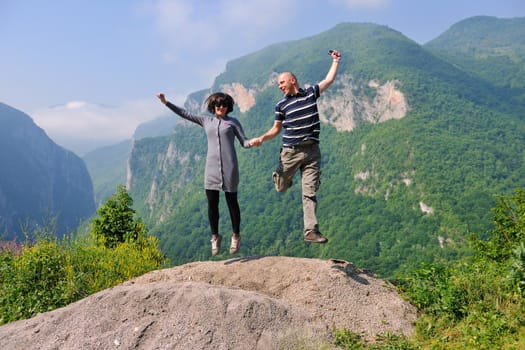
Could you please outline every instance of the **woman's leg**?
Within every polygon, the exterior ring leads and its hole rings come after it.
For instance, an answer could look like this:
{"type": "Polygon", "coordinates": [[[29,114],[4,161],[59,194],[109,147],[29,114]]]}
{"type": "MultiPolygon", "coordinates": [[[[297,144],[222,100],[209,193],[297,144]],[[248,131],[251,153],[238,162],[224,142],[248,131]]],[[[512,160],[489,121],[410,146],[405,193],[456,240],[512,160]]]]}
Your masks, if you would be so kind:
{"type": "Polygon", "coordinates": [[[230,217],[232,225],[232,230],[234,234],[240,234],[240,225],[241,217],[240,210],[237,197],[237,192],[225,192],[225,195],[227,203],[229,209],[230,217]]]}
{"type": "Polygon", "coordinates": [[[239,251],[240,245],[240,223],[241,219],[240,210],[237,198],[237,192],[225,192],[226,199],[229,209],[232,226],[232,231],[233,231],[230,248],[230,254],[235,254],[239,251]]]}
{"type": "Polygon", "coordinates": [[[206,189],[206,194],[208,201],[208,216],[211,232],[213,234],[218,234],[219,224],[219,191],[215,190],[210,190],[206,189]]]}
{"type": "Polygon", "coordinates": [[[208,217],[211,231],[212,235],[211,241],[211,245],[212,257],[220,253],[220,248],[222,237],[218,232],[219,218],[219,191],[213,190],[206,190],[206,193],[208,201],[208,217]]]}

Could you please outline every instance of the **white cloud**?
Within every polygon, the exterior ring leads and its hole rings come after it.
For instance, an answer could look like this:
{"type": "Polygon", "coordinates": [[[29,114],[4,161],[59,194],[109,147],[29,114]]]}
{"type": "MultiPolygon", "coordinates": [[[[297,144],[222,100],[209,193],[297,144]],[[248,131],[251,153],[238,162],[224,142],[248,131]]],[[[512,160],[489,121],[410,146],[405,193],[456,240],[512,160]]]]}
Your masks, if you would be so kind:
{"type": "MultiPolygon", "coordinates": [[[[104,146],[113,144],[126,139],[130,139],[138,125],[142,123],[170,113],[153,95],[152,98],[130,101],[118,106],[107,106],[81,101],[71,101],[64,104],[34,111],[30,114],[36,124],[46,131],[50,138],[64,147],[80,154],[104,146]]],[[[172,101],[179,103],[185,99],[180,96],[170,96],[172,101]]]]}
{"type": "Polygon", "coordinates": [[[71,101],[67,103],[66,103],[65,107],[69,109],[76,109],[84,107],[86,104],[86,102],[80,101],[71,101]]]}
{"type": "Polygon", "coordinates": [[[356,9],[377,8],[384,7],[390,3],[390,0],[333,0],[337,3],[341,3],[350,9],[356,9]]]}
{"type": "Polygon", "coordinates": [[[259,49],[275,42],[275,36],[279,36],[286,31],[286,26],[292,25],[292,19],[299,15],[294,7],[298,0],[281,1],[277,0],[258,1],[234,0],[200,1],[184,0],[153,0],[141,2],[135,10],[139,15],[151,20],[162,45],[159,60],[165,67],[166,76],[173,80],[173,84],[180,91],[183,87],[191,91],[210,87],[217,76],[224,71],[228,61],[259,49]]]}
{"type": "Polygon", "coordinates": [[[244,37],[250,37],[271,35],[271,33],[278,33],[284,31],[294,17],[298,15],[296,5],[299,6],[298,1],[293,1],[271,0],[252,2],[244,0],[224,0],[222,7],[222,11],[221,18],[224,18],[224,23],[228,30],[244,37]]]}
{"type": "Polygon", "coordinates": [[[215,46],[217,32],[220,28],[216,21],[210,21],[208,16],[204,16],[198,12],[198,2],[185,1],[160,0],[155,3],[152,9],[152,13],[156,27],[159,32],[164,38],[169,47],[177,49],[187,48],[183,52],[178,52],[178,55],[183,54],[191,54],[197,52],[201,52],[206,49],[215,46]],[[192,51],[186,52],[188,48],[192,48],[192,51]]]}
{"type": "Polygon", "coordinates": [[[258,38],[269,38],[286,28],[287,21],[294,13],[293,9],[298,1],[291,1],[271,0],[254,2],[243,0],[224,0],[201,2],[186,0],[158,0],[146,11],[152,16],[157,30],[164,39],[170,52],[163,55],[173,62],[177,62],[176,57],[182,55],[191,55],[208,54],[213,50],[215,55],[229,56],[228,51],[233,47],[241,46],[245,48],[252,46],[260,48],[256,41],[252,43],[251,40],[258,38]]]}

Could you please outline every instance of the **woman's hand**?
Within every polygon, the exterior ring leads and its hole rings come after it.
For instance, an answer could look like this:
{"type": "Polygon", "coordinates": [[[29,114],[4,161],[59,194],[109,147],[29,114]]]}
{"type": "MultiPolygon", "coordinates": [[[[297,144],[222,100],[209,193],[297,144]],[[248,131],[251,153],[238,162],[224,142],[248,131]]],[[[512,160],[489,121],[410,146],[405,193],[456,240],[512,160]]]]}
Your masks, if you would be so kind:
{"type": "Polygon", "coordinates": [[[164,94],[162,93],[158,93],[157,96],[162,103],[165,104],[167,103],[167,101],[164,94]]]}

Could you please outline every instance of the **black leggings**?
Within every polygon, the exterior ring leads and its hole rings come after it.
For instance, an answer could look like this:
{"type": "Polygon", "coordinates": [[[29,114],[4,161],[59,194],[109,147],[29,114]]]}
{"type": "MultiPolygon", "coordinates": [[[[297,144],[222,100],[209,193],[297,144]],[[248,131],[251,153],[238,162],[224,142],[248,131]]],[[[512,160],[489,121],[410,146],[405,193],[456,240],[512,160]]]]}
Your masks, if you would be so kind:
{"type": "MultiPolygon", "coordinates": [[[[220,192],[217,190],[210,190],[206,189],[206,194],[208,201],[208,217],[212,234],[219,234],[219,198],[220,192]]],[[[240,210],[237,198],[237,192],[225,192],[225,196],[230,215],[232,225],[232,229],[233,233],[240,234],[240,223],[241,219],[240,210]]]]}

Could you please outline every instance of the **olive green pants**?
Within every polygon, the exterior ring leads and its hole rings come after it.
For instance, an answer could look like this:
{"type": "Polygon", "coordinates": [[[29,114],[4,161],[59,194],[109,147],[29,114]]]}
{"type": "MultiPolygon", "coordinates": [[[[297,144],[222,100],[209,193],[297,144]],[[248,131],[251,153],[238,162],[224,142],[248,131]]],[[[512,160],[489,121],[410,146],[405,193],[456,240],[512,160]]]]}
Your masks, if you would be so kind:
{"type": "Polygon", "coordinates": [[[277,192],[284,192],[291,186],[293,177],[299,169],[301,173],[304,233],[312,230],[319,231],[318,222],[316,213],[317,209],[317,199],[316,195],[320,184],[320,169],[321,155],[318,143],[316,143],[298,146],[294,146],[293,148],[283,147],[280,154],[280,165],[273,174],[273,179],[277,192]]]}

